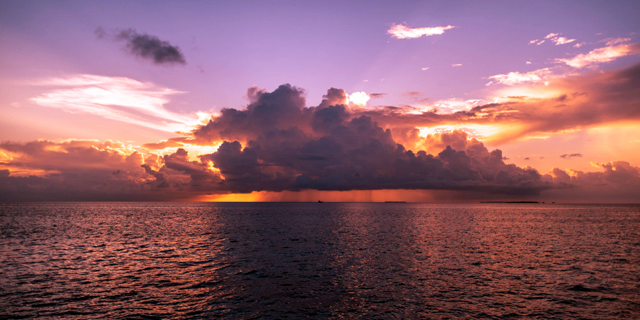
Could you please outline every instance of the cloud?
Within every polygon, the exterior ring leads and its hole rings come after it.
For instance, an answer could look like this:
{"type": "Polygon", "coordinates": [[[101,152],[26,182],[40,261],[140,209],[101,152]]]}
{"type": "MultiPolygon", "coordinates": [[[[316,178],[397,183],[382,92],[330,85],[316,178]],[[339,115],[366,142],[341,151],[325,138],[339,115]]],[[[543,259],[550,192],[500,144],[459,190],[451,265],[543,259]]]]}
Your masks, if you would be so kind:
{"type": "Polygon", "coordinates": [[[628,42],[632,40],[631,38],[623,38],[617,37],[619,38],[608,38],[601,41],[601,42],[605,42],[607,46],[613,46],[617,44],[622,43],[628,42]]]}
{"type": "Polygon", "coordinates": [[[385,93],[372,93],[370,94],[367,95],[372,99],[375,99],[382,98],[388,94],[385,93]]]}
{"type": "Polygon", "coordinates": [[[554,42],[557,45],[567,44],[573,42],[577,40],[575,39],[569,39],[565,37],[559,37],[551,39],[553,43],[554,42]]]}
{"type": "Polygon", "coordinates": [[[425,71],[429,69],[429,67],[424,67],[420,69],[423,71],[425,71]]]}
{"type": "Polygon", "coordinates": [[[305,108],[301,90],[285,84],[272,92],[253,89],[252,101],[245,110],[226,109],[210,122],[195,129],[192,134],[198,141],[224,141],[215,153],[202,156],[202,160],[210,160],[225,178],[221,185],[227,190],[236,192],[299,190],[307,189],[324,190],[424,189],[469,190],[486,190],[490,192],[525,194],[537,193],[548,186],[539,183],[536,170],[526,170],[502,163],[501,151],[488,151],[478,140],[469,142],[466,133],[445,133],[429,137],[429,141],[445,140],[435,145],[440,149],[435,157],[423,151],[410,151],[396,141],[390,130],[385,130],[370,117],[362,114],[367,111],[351,110],[346,103],[346,93],[339,89],[329,89],[320,106],[305,108]],[[459,149],[447,148],[447,143],[459,149]]]}
{"type": "Polygon", "coordinates": [[[161,200],[186,199],[203,190],[211,190],[221,179],[218,171],[211,168],[207,162],[191,161],[186,157],[186,151],[179,149],[175,153],[161,157],[151,154],[145,155],[121,143],[108,141],[102,142],[87,140],[71,140],[63,142],[35,141],[24,143],[16,143],[8,142],[0,143],[0,149],[9,156],[0,163],[0,171],[4,172],[0,177],[0,201],[41,200],[54,201],[77,200],[161,200]]]}
{"type": "MultiPolygon", "coordinates": [[[[111,142],[84,141],[11,143],[0,143],[0,196],[4,199],[139,199],[190,199],[197,196],[212,194],[314,190],[336,191],[359,190],[436,190],[469,191],[518,196],[537,195],[559,187],[574,188],[550,175],[544,177],[534,169],[507,164],[501,150],[489,150],[480,139],[488,137],[500,141],[624,120],[640,119],[639,103],[640,65],[625,70],[591,73],[553,79],[549,86],[528,82],[502,88],[507,95],[489,104],[479,100],[440,102],[440,109],[418,110],[410,106],[388,106],[376,108],[353,108],[348,104],[349,96],[343,89],[330,88],[317,106],[306,106],[305,90],[286,84],[271,91],[254,87],[247,89],[248,105],[240,109],[223,109],[207,122],[195,125],[181,137],[148,144],[138,149],[111,142]],[[203,152],[191,149],[201,145],[203,152]]],[[[57,82],[62,88],[103,83],[104,79],[71,77],[57,82]]],[[[616,162],[611,171],[632,169],[616,162]]],[[[608,179],[617,185],[627,183],[611,175],[608,179]]]]}
{"type": "Polygon", "coordinates": [[[520,83],[529,82],[537,82],[542,80],[546,78],[551,72],[549,68],[545,68],[525,73],[513,72],[506,74],[500,74],[488,77],[490,79],[494,80],[486,84],[488,86],[494,84],[499,84],[512,85],[520,83]]]}
{"type": "Polygon", "coordinates": [[[450,66],[455,67],[459,67],[463,65],[461,64],[453,64],[450,66]]]}
{"type": "Polygon", "coordinates": [[[450,25],[446,26],[430,27],[415,28],[411,28],[402,24],[392,24],[391,28],[386,32],[391,36],[398,39],[407,39],[418,38],[424,36],[442,35],[445,31],[456,27],[450,25]]]}
{"type": "Polygon", "coordinates": [[[529,41],[529,44],[541,45],[541,44],[545,43],[546,39],[552,42],[556,45],[561,45],[571,43],[577,40],[575,39],[571,39],[564,37],[560,37],[561,33],[549,33],[548,35],[544,37],[545,38],[541,40],[537,39],[529,41]]]}
{"type": "Polygon", "coordinates": [[[632,44],[623,44],[615,46],[609,46],[592,50],[586,54],[581,54],[569,59],[556,59],[556,63],[562,63],[575,68],[581,68],[595,64],[598,64],[612,61],[620,57],[636,54],[640,53],[640,44],[636,43],[632,44]]]}
{"type": "Polygon", "coordinates": [[[625,161],[615,161],[607,163],[594,164],[603,171],[597,172],[586,172],[575,170],[563,170],[558,168],[554,168],[542,178],[546,181],[552,182],[559,187],[548,194],[558,199],[576,199],[580,201],[595,202],[624,202],[628,203],[630,201],[635,202],[640,196],[640,167],[633,166],[629,163],[625,161]]]}
{"type": "Polygon", "coordinates": [[[98,38],[111,38],[117,41],[126,41],[126,47],[131,54],[141,58],[151,60],[158,65],[186,64],[185,58],[179,47],[170,44],[169,42],[161,40],[158,37],[147,34],[138,33],[135,29],[128,29],[117,31],[115,34],[111,35],[102,28],[97,28],[95,32],[98,38]]]}
{"type": "Polygon", "coordinates": [[[578,157],[582,157],[582,154],[576,153],[574,154],[564,154],[559,157],[563,158],[567,158],[578,157]]]}
{"type": "Polygon", "coordinates": [[[364,92],[355,92],[347,96],[347,103],[352,105],[359,106],[366,106],[366,104],[371,98],[369,95],[364,92]]]}
{"type": "Polygon", "coordinates": [[[86,113],[114,120],[168,132],[172,132],[188,130],[200,121],[201,116],[195,115],[185,115],[169,111],[164,107],[169,101],[170,96],[182,93],[182,92],[160,86],[147,82],[141,82],[125,77],[110,77],[84,74],[61,78],[48,79],[37,83],[38,85],[55,88],[30,100],[41,106],[60,109],[72,113],[86,113]]]}
{"type": "Polygon", "coordinates": [[[433,105],[419,106],[389,106],[373,110],[364,110],[360,113],[371,117],[386,128],[399,131],[425,127],[431,128],[441,126],[452,128],[463,128],[475,125],[491,129],[481,136],[482,140],[494,143],[501,143],[516,139],[548,135],[554,133],[580,130],[585,128],[623,121],[640,121],[640,93],[637,89],[640,84],[640,64],[623,70],[582,73],[565,77],[556,77],[548,81],[526,82],[498,88],[485,100],[478,100],[467,108],[440,112],[433,105]]]}
{"type": "Polygon", "coordinates": [[[576,41],[576,39],[569,39],[565,37],[560,37],[561,33],[551,33],[546,36],[545,35],[545,39],[548,39],[553,42],[557,45],[560,45],[570,43],[576,41]]]}

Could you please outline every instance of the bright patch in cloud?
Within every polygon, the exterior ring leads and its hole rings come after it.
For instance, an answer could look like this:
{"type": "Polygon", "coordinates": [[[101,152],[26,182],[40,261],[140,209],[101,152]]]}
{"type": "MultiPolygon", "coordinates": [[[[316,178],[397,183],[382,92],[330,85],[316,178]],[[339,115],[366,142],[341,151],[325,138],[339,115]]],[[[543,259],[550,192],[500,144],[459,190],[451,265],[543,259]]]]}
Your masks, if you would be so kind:
{"type": "Polygon", "coordinates": [[[415,106],[409,111],[406,113],[413,114],[421,114],[425,112],[432,112],[438,114],[451,114],[462,111],[468,111],[485,102],[479,99],[464,100],[452,99],[447,100],[443,100],[437,101],[435,103],[427,105],[415,106]]]}
{"type": "Polygon", "coordinates": [[[565,37],[555,37],[557,38],[553,38],[550,40],[556,44],[556,45],[560,45],[570,43],[576,41],[576,39],[569,39],[565,37]]]}
{"type": "Polygon", "coordinates": [[[582,68],[594,64],[609,62],[624,56],[640,53],[640,44],[634,43],[636,44],[625,44],[614,46],[609,46],[593,50],[586,54],[581,54],[569,59],[556,59],[555,61],[559,63],[565,63],[565,64],[575,68],[582,68]]]}
{"type": "Polygon", "coordinates": [[[512,85],[520,83],[529,82],[537,82],[542,80],[550,74],[549,68],[545,68],[526,73],[512,72],[505,74],[500,74],[488,77],[488,78],[494,80],[486,84],[488,86],[494,84],[499,84],[512,85]]]}
{"type": "Polygon", "coordinates": [[[631,38],[609,38],[602,40],[607,43],[605,44],[608,46],[612,46],[621,43],[623,43],[631,41],[631,38]]]}
{"type": "Polygon", "coordinates": [[[541,45],[542,44],[546,41],[545,39],[549,40],[557,45],[567,44],[576,41],[576,39],[571,39],[564,37],[560,37],[561,33],[549,33],[548,35],[544,37],[545,38],[541,40],[537,39],[529,41],[529,44],[541,45]]]}
{"type": "Polygon", "coordinates": [[[459,125],[444,125],[429,127],[419,127],[419,137],[425,137],[429,135],[453,132],[457,130],[466,132],[469,136],[469,138],[475,138],[479,139],[490,136],[496,134],[500,132],[500,128],[496,126],[489,125],[471,124],[463,124],[459,125]]]}
{"type": "Polygon", "coordinates": [[[429,69],[429,67],[424,67],[420,69],[423,71],[425,71],[429,69]]]}
{"type": "Polygon", "coordinates": [[[365,106],[368,101],[370,100],[370,96],[364,92],[356,92],[347,96],[347,102],[352,105],[361,106],[365,106]]]}
{"type": "Polygon", "coordinates": [[[452,67],[458,67],[462,66],[462,64],[452,64],[452,67]]]}
{"type": "Polygon", "coordinates": [[[37,83],[41,85],[56,87],[54,90],[31,99],[30,100],[41,106],[60,109],[72,113],[86,113],[103,117],[109,119],[133,124],[168,132],[187,131],[209,116],[203,113],[192,115],[178,114],[165,109],[164,105],[169,102],[168,97],[182,92],[158,86],[152,83],[145,83],[123,77],[111,77],[92,75],[78,75],[67,78],[56,78],[37,83]]]}
{"type": "Polygon", "coordinates": [[[402,24],[393,24],[387,33],[394,37],[398,39],[407,39],[418,38],[424,36],[441,35],[447,30],[451,29],[455,27],[450,25],[446,26],[431,27],[413,28],[406,26],[402,24]]]}

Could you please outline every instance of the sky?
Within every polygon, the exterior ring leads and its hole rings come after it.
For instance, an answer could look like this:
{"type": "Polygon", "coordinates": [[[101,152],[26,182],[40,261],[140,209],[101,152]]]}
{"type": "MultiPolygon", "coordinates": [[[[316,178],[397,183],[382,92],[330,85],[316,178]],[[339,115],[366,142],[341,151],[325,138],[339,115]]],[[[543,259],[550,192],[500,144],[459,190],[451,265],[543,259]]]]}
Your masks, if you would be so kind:
{"type": "Polygon", "coordinates": [[[572,202],[638,202],[640,198],[640,9],[638,1],[230,1],[0,1],[0,201],[73,200],[307,201],[439,201],[520,200],[572,202]]]}

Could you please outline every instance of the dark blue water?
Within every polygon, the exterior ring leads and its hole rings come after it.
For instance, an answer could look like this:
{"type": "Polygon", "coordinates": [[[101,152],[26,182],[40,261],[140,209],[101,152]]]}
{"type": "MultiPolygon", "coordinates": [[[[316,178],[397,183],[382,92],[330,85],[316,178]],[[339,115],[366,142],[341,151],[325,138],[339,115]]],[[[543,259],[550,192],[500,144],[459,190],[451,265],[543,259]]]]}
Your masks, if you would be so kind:
{"type": "Polygon", "coordinates": [[[472,205],[300,203],[209,204],[199,203],[48,203],[0,205],[0,318],[42,317],[127,319],[180,318],[352,318],[375,319],[415,318],[570,318],[627,319],[640,318],[640,206],[608,205],[477,204],[472,205]]]}

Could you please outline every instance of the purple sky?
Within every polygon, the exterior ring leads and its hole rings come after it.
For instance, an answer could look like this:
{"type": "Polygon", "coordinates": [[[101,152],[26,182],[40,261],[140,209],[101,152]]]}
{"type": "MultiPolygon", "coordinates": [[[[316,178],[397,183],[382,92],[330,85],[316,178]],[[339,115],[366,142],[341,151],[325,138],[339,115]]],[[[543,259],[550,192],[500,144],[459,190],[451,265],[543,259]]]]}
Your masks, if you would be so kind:
{"type": "MultiPolygon", "coordinates": [[[[387,106],[397,107],[411,115],[431,110],[445,117],[453,113],[524,96],[534,99],[554,99],[576,93],[577,88],[605,100],[605,95],[593,84],[599,73],[624,76],[624,71],[640,62],[640,3],[636,1],[355,1],[251,1],[218,2],[194,1],[0,1],[0,140],[21,143],[42,139],[58,142],[71,139],[115,140],[140,151],[143,145],[177,137],[173,130],[189,131],[224,108],[244,109],[251,101],[246,90],[254,85],[270,93],[286,82],[303,90],[307,108],[320,105],[329,88],[343,89],[346,93],[365,92],[370,98],[363,110],[380,110],[387,106]],[[157,63],[130,46],[135,36],[152,38],[180,51],[185,63],[157,63]],[[404,28],[416,33],[442,29],[434,34],[405,38],[394,36],[392,28],[404,28]],[[101,102],[89,104],[86,94],[100,95],[101,102]]],[[[465,118],[411,123],[423,136],[458,129],[483,142],[489,149],[500,148],[508,163],[534,168],[544,175],[552,169],[590,171],[596,163],[625,160],[633,167],[640,165],[640,129],[632,103],[629,112],[602,107],[603,113],[596,118],[579,115],[580,108],[592,108],[587,102],[556,118],[581,119],[564,127],[553,123],[552,107],[529,100],[515,111],[550,123],[527,124],[523,119],[502,121],[498,115],[490,125],[465,118]]],[[[390,119],[373,117],[383,128],[396,128],[390,119]]],[[[410,144],[393,131],[395,141],[410,144]]],[[[4,165],[13,172],[7,159],[4,165]]]]}

